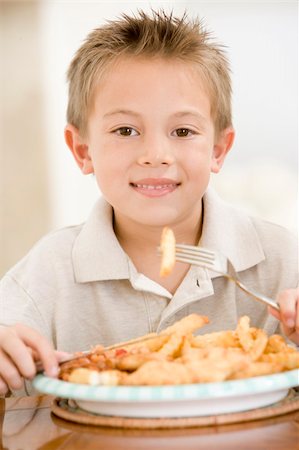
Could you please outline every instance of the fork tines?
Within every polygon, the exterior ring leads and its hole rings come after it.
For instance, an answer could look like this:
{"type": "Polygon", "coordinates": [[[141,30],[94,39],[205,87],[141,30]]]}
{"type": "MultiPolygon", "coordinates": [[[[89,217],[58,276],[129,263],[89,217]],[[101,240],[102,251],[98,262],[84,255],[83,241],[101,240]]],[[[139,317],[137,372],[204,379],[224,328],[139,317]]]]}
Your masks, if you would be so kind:
{"type": "Polygon", "coordinates": [[[202,265],[212,267],[215,262],[215,253],[212,251],[201,247],[197,247],[183,244],[176,244],[175,249],[176,247],[176,261],[185,262],[185,263],[202,265]]]}

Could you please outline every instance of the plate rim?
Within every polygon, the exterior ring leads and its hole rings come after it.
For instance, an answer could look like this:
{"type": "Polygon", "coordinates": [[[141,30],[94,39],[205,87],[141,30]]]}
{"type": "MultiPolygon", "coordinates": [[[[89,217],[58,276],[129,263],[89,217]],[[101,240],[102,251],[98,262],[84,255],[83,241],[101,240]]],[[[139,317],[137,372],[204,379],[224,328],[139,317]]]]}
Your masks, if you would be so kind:
{"type": "Polygon", "coordinates": [[[101,402],[143,402],[148,401],[152,402],[163,401],[169,402],[173,401],[190,400],[202,400],[234,397],[249,394],[262,394],[268,392],[299,386],[299,369],[291,370],[263,376],[219,382],[186,384],[178,385],[144,386],[94,386],[72,383],[54,378],[47,377],[43,374],[39,374],[33,379],[32,384],[35,389],[40,392],[65,398],[101,402]]]}

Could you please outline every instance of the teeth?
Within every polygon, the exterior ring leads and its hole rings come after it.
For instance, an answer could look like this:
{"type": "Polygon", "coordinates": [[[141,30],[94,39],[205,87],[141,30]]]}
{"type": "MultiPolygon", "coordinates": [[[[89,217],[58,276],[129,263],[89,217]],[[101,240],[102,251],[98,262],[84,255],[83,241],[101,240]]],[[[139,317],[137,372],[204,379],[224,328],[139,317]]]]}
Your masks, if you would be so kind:
{"type": "Polygon", "coordinates": [[[136,184],[134,185],[138,188],[141,188],[151,190],[159,190],[165,188],[170,188],[175,186],[174,184],[156,185],[150,185],[136,184]]]}

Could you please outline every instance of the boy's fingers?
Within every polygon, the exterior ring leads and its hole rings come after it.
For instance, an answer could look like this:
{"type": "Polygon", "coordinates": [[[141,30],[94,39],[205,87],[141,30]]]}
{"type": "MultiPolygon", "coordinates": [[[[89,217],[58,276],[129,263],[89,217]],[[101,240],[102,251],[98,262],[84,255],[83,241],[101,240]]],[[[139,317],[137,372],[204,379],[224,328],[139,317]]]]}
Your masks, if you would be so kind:
{"type": "Polygon", "coordinates": [[[58,365],[57,360],[54,349],[50,342],[43,336],[31,328],[25,327],[22,325],[17,325],[17,330],[18,334],[21,338],[25,344],[32,348],[38,354],[39,358],[42,363],[45,373],[49,376],[57,377],[58,371],[58,365]]]}
{"type": "Polygon", "coordinates": [[[290,328],[295,326],[296,316],[296,310],[297,298],[296,291],[294,290],[286,290],[288,291],[283,291],[278,297],[278,302],[280,306],[281,317],[283,322],[288,326],[290,327],[290,328]]]}
{"type": "Polygon", "coordinates": [[[2,329],[0,332],[1,350],[0,348],[1,355],[4,355],[10,359],[14,364],[22,375],[27,378],[31,378],[35,373],[35,366],[31,354],[30,350],[23,342],[19,337],[15,330],[11,329],[2,329]]]}
{"type": "Polygon", "coordinates": [[[0,375],[0,395],[4,395],[8,393],[9,392],[9,388],[7,384],[5,382],[1,377],[0,375]]]}
{"type": "MultiPolygon", "coordinates": [[[[55,351],[55,355],[58,363],[62,363],[69,360],[73,358],[73,354],[61,351],[55,351]]],[[[43,366],[42,362],[37,358],[39,357],[35,357],[37,371],[43,371],[43,366]]]]}
{"type": "Polygon", "coordinates": [[[281,320],[288,334],[293,331],[299,325],[298,322],[299,320],[297,308],[298,298],[298,289],[289,289],[291,290],[286,290],[280,293],[278,297],[278,302],[280,306],[280,312],[281,320]]]}
{"type": "Polygon", "coordinates": [[[74,357],[75,356],[71,353],[66,352],[62,351],[55,351],[55,356],[56,354],[57,361],[61,363],[70,359],[74,357]]]}
{"type": "Polygon", "coordinates": [[[6,383],[6,387],[9,387],[13,389],[20,389],[23,387],[23,383],[22,378],[14,363],[12,361],[3,351],[0,351],[0,380],[2,381],[3,389],[5,389],[4,383],[5,385],[6,383]]]}
{"type": "Polygon", "coordinates": [[[280,312],[270,306],[268,308],[269,313],[275,317],[276,319],[280,320],[280,312]]]}
{"type": "Polygon", "coordinates": [[[13,329],[4,331],[1,343],[2,348],[7,355],[12,359],[22,374],[27,378],[32,378],[36,372],[36,367],[33,360],[33,353],[38,355],[38,357],[41,361],[46,372],[49,376],[56,376],[58,371],[58,366],[57,361],[53,347],[47,340],[47,339],[34,330],[18,323],[13,329]],[[33,350],[33,352],[29,350],[29,348],[33,350]]]}

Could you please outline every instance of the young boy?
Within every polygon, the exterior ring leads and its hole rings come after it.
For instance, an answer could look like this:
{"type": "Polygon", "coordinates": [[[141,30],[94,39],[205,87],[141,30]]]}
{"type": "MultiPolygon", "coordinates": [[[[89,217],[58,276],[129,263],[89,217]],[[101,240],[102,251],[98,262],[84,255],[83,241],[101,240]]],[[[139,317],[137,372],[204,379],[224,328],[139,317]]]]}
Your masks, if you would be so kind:
{"type": "Polygon", "coordinates": [[[125,16],[92,32],[74,57],[68,72],[69,87],[68,122],[65,131],[66,142],[83,174],[94,174],[102,194],[85,224],[56,231],[43,239],[2,279],[0,305],[0,390],[2,394],[22,388],[23,378],[30,379],[36,374],[35,361],[40,359],[48,376],[57,376],[57,363],[64,355],[55,349],[71,352],[85,350],[96,344],[107,345],[161,329],[188,314],[195,312],[209,316],[210,322],[203,332],[235,328],[239,316],[246,314],[250,316],[253,326],[261,327],[269,333],[277,332],[281,320],[283,334],[299,345],[299,316],[297,283],[296,242],[287,231],[278,226],[249,217],[222,202],[208,186],[211,172],[218,173],[235,138],[231,117],[231,90],[228,62],[220,47],[213,43],[197,21],[188,21],[186,16],[178,19],[161,11],[150,16],[140,11],[136,17],[125,16]],[[216,249],[230,259],[244,284],[278,300],[281,308],[280,314],[271,311],[242,292],[231,282],[204,269],[177,263],[171,275],[165,278],[159,276],[160,258],[157,251],[162,229],[166,225],[173,228],[177,241],[216,249]]]}

